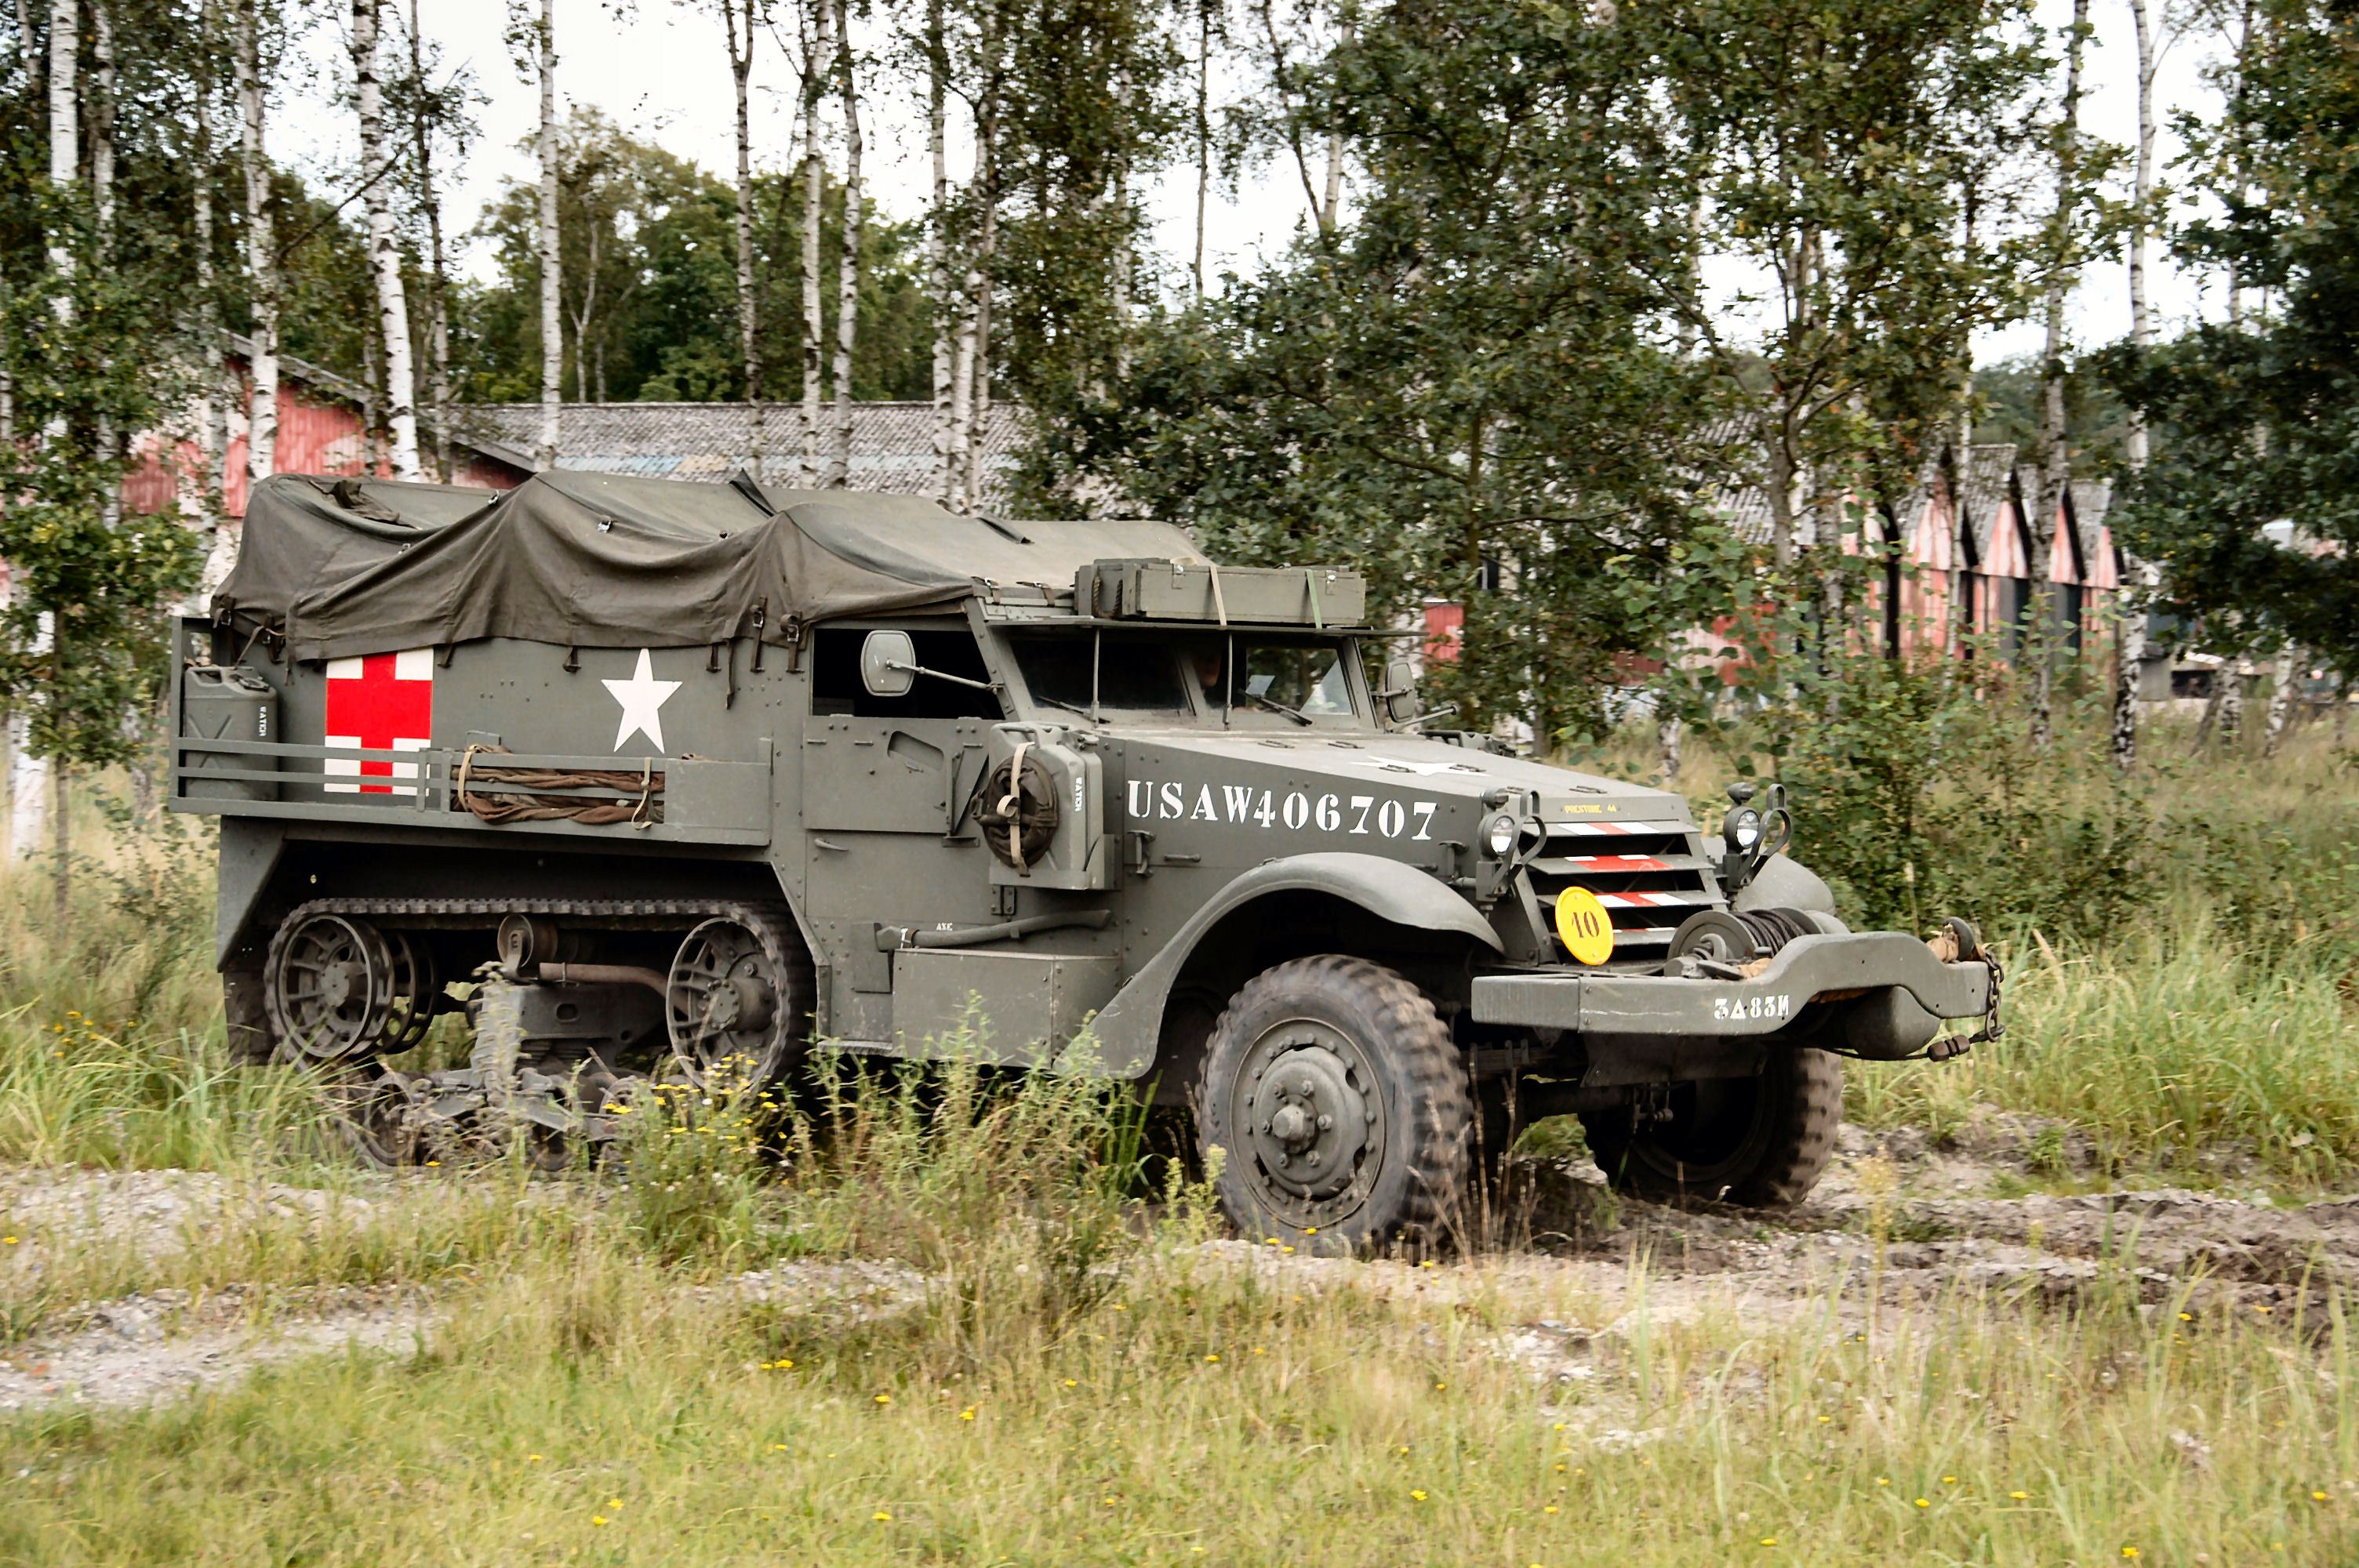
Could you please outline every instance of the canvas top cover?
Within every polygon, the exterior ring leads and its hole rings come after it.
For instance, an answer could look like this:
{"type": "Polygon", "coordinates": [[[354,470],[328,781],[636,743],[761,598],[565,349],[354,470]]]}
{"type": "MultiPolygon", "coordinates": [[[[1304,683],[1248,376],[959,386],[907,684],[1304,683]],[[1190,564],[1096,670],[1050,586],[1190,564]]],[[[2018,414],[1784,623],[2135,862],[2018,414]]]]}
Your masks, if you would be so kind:
{"type": "Polygon", "coordinates": [[[553,469],[506,492],[445,486],[276,475],[255,487],[237,566],[214,600],[215,612],[281,633],[292,657],[319,660],[500,637],[579,646],[697,646],[746,635],[783,643],[814,620],[952,606],[983,582],[1070,588],[1081,566],[1107,556],[1202,559],[1179,528],[1153,522],[1006,522],[954,514],[924,497],[857,492],[767,489],[741,475],[723,485],[553,469]]]}

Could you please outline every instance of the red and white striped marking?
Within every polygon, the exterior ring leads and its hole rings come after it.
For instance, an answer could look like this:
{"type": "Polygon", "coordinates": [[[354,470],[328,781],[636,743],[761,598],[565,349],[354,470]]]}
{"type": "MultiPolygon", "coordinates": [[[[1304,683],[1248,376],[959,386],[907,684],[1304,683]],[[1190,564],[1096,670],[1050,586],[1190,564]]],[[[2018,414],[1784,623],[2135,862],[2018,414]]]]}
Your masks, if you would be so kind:
{"type": "Polygon", "coordinates": [[[1628,909],[1680,908],[1699,906],[1709,902],[1700,893],[1672,892],[1643,892],[1595,893],[1601,904],[1613,909],[1628,909]]]}
{"type": "MultiPolygon", "coordinates": [[[[328,660],[324,745],[328,746],[400,751],[424,751],[431,744],[433,663],[431,648],[328,660]]],[[[322,770],[332,777],[418,777],[417,764],[332,756],[322,770]]],[[[416,794],[414,785],[326,784],[327,793],[416,794]]]]}
{"type": "Polygon", "coordinates": [[[1676,869],[1660,860],[1645,856],[1606,855],[1568,856],[1568,863],[1579,867],[1585,873],[1604,873],[1670,871],[1676,869]]]}
{"type": "Polygon", "coordinates": [[[1550,837],[1594,837],[1644,835],[1655,836],[1669,835],[1684,836],[1693,830],[1683,823],[1603,821],[1585,820],[1571,822],[1553,822],[1547,826],[1550,837]]]}

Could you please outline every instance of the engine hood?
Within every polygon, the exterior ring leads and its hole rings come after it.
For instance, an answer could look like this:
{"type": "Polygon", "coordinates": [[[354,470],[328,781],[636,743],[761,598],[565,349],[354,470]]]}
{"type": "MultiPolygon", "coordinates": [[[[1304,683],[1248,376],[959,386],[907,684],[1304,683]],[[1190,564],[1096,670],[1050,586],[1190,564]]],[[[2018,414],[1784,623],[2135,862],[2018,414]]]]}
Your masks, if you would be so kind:
{"type": "Polygon", "coordinates": [[[1418,736],[1367,733],[1350,735],[1245,733],[1171,730],[1127,737],[1139,751],[1155,757],[1161,775],[1232,776],[1274,769],[1294,775],[1324,778],[1339,790],[1351,784],[1383,790],[1410,790],[1430,798],[1477,806],[1494,789],[1538,792],[1540,819],[1551,823],[1622,821],[1687,825],[1692,821],[1688,801],[1677,794],[1520,758],[1504,757],[1418,736]]]}

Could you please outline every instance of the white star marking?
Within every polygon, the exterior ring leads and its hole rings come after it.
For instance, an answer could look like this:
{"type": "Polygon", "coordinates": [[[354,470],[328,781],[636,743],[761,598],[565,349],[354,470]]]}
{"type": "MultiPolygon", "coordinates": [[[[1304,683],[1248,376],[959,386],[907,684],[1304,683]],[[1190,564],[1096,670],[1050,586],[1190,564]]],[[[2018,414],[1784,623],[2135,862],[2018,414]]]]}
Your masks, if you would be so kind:
{"type": "Polygon", "coordinates": [[[619,751],[635,733],[646,733],[658,753],[665,748],[659,711],[665,701],[684,683],[654,679],[649,651],[644,648],[639,653],[636,672],[630,680],[605,679],[602,683],[621,706],[622,711],[614,750],[619,751]]]}

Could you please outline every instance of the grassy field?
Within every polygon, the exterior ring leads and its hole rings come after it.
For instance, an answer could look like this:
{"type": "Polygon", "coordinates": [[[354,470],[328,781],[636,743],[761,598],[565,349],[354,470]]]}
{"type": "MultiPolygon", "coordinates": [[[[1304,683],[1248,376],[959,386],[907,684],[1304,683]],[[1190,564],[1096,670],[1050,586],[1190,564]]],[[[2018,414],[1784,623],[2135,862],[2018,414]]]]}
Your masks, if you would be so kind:
{"type": "MultiPolygon", "coordinates": [[[[780,1171],[727,1119],[648,1120],[620,1179],[534,1180],[514,1167],[426,1172],[392,1188],[352,1165],[317,1091],[298,1077],[222,1064],[201,846],[115,838],[60,924],[45,880],[20,871],[0,889],[0,1161],[16,1167],[203,1170],[257,1195],[167,1249],[93,1243],[0,1207],[0,1355],[27,1356],[90,1299],[177,1290],[187,1312],[235,1290],[248,1314],[298,1314],[323,1290],[414,1285],[435,1314],[409,1357],[357,1352],[298,1361],[183,1401],[108,1413],[55,1407],[0,1417],[0,1561],[48,1563],[2324,1563],[2347,1561],[2359,1514],[2359,1367],[2343,1303],[2266,1312],[2145,1299],[2125,1255],[2064,1307],[1962,1283],[1930,1301],[1889,1304],[1832,1269],[1763,1303],[1661,1261],[1582,1266],[1504,1249],[1419,1266],[1318,1262],[1221,1243],[1201,1192],[1140,1192],[1134,1121],[1086,1086],[1040,1080],[1007,1094],[972,1077],[840,1098],[780,1171]],[[271,1182],[327,1192],[316,1213],[262,1201],[271,1182]]],[[[2331,921],[2302,934],[2239,925],[2240,893],[2178,876],[2147,918],[2101,942],[2007,930],[2009,1035],[1959,1065],[1855,1067],[1853,1118],[1963,1136],[1997,1115],[2032,1116],[2096,1151],[2097,1169],[2031,1174],[2060,1187],[2134,1180],[2346,1192],[2359,1151],[2359,1001],[2331,921]]],[[[2315,737],[2278,762],[2217,757],[2161,787],[2219,794],[2310,844],[2350,833],[2350,773],[2315,737]]]]}

